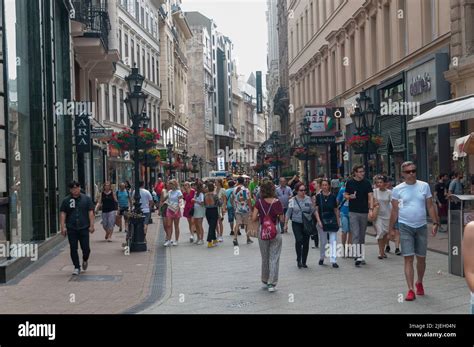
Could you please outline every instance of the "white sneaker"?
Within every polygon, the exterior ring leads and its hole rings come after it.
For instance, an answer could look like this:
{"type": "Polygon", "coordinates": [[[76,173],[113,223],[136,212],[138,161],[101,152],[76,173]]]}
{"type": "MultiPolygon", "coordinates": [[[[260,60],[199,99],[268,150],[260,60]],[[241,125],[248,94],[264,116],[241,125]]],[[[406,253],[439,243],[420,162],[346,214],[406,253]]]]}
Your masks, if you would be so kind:
{"type": "Polygon", "coordinates": [[[203,240],[199,240],[197,243],[197,245],[203,245],[204,243],[204,241],[203,240]]]}
{"type": "Polygon", "coordinates": [[[194,241],[194,244],[197,245],[199,241],[199,240],[197,237],[194,241]]]}
{"type": "Polygon", "coordinates": [[[224,242],[223,237],[219,237],[218,240],[219,242],[223,242],[223,240],[224,242]]]}
{"type": "Polygon", "coordinates": [[[72,274],[72,275],[77,276],[80,274],[80,269],[79,268],[75,268],[72,274]]]}
{"type": "Polygon", "coordinates": [[[171,241],[167,240],[166,242],[165,240],[164,247],[169,247],[171,243],[171,241]]]}
{"type": "Polygon", "coordinates": [[[172,241],[172,245],[174,246],[178,246],[178,241],[172,241]]]}
{"type": "Polygon", "coordinates": [[[194,238],[192,235],[189,240],[191,242],[189,243],[194,243],[194,238]]]}
{"type": "Polygon", "coordinates": [[[268,285],[268,291],[271,292],[275,292],[276,290],[275,286],[271,285],[268,285]]]}

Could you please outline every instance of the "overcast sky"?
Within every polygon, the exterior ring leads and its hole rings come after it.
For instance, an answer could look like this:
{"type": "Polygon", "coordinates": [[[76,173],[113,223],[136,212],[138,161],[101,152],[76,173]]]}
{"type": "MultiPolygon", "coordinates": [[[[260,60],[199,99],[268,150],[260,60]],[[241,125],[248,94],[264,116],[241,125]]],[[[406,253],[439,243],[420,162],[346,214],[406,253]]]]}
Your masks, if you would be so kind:
{"type": "Polygon", "coordinates": [[[267,69],[266,57],[267,55],[267,37],[266,8],[266,0],[183,0],[182,7],[183,11],[198,11],[209,18],[213,19],[217,26],[217,30],[230,38],[234,44],[234,58],[237,58],[238,68],[238,74],[244,74],[246,81],[251,72],[262,71],[263,86],[265,83],[265,76],[267,69]]]}

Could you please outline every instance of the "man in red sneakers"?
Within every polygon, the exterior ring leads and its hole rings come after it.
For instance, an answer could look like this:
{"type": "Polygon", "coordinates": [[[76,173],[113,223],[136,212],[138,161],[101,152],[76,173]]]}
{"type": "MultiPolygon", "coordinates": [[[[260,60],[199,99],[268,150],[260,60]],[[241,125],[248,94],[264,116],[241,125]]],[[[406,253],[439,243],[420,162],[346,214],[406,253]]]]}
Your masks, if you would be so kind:
{"type": "Polygon", "coordinates": [[[424,295],[423,280],[426,267],[427,239],[428,235],[427,226],[426,209],[428,209],[429,214],[433,222],[432,235],[435,236],[438,230],[439,222],[429,185],[425,182],[416,179],[416,165],[412,162],[406,162],[402,164],[401,169],[405,182],[398,185],[392,190],[392,208],[390,220],[390,230],[394,231],[394,226],[398,218],[399,222],[399,226],[402,255],[404,256],[404,267],[406,280],[408,285],[408,292],[405,300],[410,301],[414,300],[417,295],[424,295]],[[416,296],[414,290],[414,260],[415,254],[417,261],[416,267],[417,269],[416,296]]]}

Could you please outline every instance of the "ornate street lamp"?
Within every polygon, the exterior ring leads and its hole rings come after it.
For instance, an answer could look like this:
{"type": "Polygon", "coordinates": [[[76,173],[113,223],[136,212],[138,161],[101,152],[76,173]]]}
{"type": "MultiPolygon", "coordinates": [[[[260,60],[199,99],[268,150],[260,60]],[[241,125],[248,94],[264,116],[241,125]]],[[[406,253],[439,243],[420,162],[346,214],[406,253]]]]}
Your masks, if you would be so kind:
{"type": "Polygon", "coordinates": [[[356,99],[357,103],[354,114],[351,116],[354,122],[356,129],[360,135],[365,135],[369,137],[365,145],[364,153],[364,165],[367,172],[367,177],[370,177],[369,167],[368,164],[369,146],[372,140],[372,136],[374,132],[377,113],[370,97],[366,95],[364,90],[362,90],[359,97],[356,99]]]}
{"type": "Polygon", "coordinates": [[[172,167],[173,149],[173,144],[169,141],[167,145],[166,144],[167,150],[167,152],[169,164],[169,175],[171,179],[172,177],[172,167]]]}
{"type": "Polygon", "coordinates": [[[184,178],[186,182],[187,180],[187,174],[188,166],[187,168],[189,157],[188,158],[188,153],[185,149],[182,154],[183,163],[184,167],[184,178]]]}
{"type": "MultiPolygon", "coordinates": [[[[192,156],[191,163],[193,167],[193,171],[195,172],[197,168],[198,163],[198,159],[196,155],[197,154],[193,154],[192,156]]],[[[195,174],[194,177],[196,176],[195,174]]]]}
{"type": "Polygon", "coordinates": [[[141,208],[140,195],[140,181],[139,168],[140,162],[139,158],[138,135],[141,123],[147,95],[143,93],[141,89],[144,78],[138,72],[138,68],[133,67],[130,75],[125,78],[129,86],[129,91],[127,97],[124,101],[126,105],[129,117],[132,121],[132,128],[134,135],[134,170],[135,174],[134,191],[134,209],[130,221],[129,230],[133,230],[133,236],[130,245],[130,252],[146,251],[147,249],[144,232],[144,223],[145,217],[141,208]]]}
{"type": "Polygon", "coordinates": [[[305,170],[306,188],[309,189],[309,164],[308,166],[309,160],[309,149],[311,142],[311,133],[309,127],[310,122],[307,118],[303,118],[305,119],[300,123],[301,128],[300,139],[301,143],[305,150],[305,170]]]}
{"type": "Polygon", "coordinates": [[[202,171],[203,165],[203,158],[201,157],[199,157],[198,164],[199,162],[200,172],[200,176],[202,180],[203,175],[202,171]]]}

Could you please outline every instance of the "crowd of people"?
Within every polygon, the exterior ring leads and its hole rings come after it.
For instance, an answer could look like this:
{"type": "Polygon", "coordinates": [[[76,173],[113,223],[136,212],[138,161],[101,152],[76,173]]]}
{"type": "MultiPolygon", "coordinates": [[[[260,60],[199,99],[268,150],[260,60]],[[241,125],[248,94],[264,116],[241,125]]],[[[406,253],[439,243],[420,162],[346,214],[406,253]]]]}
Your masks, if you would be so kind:
{"type": "MultiPolygon", "coordinates": [[[[290,222],[295,244],[296,266],[300,269],[308,268],[308,257],[311,238],[320,251],[318,264],[323,266],[327,258],[333,269],[339,268],[338,258],[353,258],[356,268],[367,264],[364,248],[368,223],[372,223],[378,244],[378,259],[382,261],[387,258],[394,243],[395,254],[403,256],[405,264],[404,268],[408,289],[406,300],[411,301],[418,295],[424,295],[423,279],[425,270],[428,232],[427,210],[432,222],[432,236],[437,233],[441,218],[445,217],[450,196],[461,191],[460,181],[462,177],[457,173],[448,184],[446,175],[440,175],[434,190],[434,200],[428,183],[416,179],[416,165],[411,162],[404,162],[401,168],[404,181],[396,186],[386,175],[376,175],[371,183],[368,179],[363,165],[354,165],[351,176],[344,179],[333,175],[332,179],[322,176],[312,181],[307,187],[297,174],[288,181],[282,176],[277,183],[270,177],[255,176],[251,179],[240,176],[203,180],[196,178],[180,183],[176,179],[164,180],[159,177],[153,189],[147,190],[141,181],[140,192],[140,202],[146,225],[150,223],[154,210],[160,217],[165,235],[164,247],[178,247],[180,240],[180,218],[186,218],[189,231],[189,242],[197,246],[206,244],[208,248],[213,248],[224,242],[224,222],[229,223],[234,248],[239,246],[239,238],[244,230],[247,245],[254,243],[253,238],[257,238],[262,258],[261,280],[268,291],[275,292],[278,279],[280,253],[282,248],[282,234],[287,233],[290,222]],[[203,223],[205,217],[208,225],[206,240],[203,223]],[[258,227],[255,235],[251,230],[256,223],[258,227]],[[415,257],[417,277],[416,283],[414,269],[415,257]]],[[[85,194],[78,192],[78,182],[70,185],[71,193],[63,202],[61,209],[61,232],[68,235],[71,246],[71,256],[75,267],[74,274],[79,274],[81,270],[77,253],[79,242],[83,251],[82,270],[86,269],[90,250],[88,246],[88,234],[94,230],[90,212],[102,210],[102,224],[107,242],[111,242],[114,226],[127,230],[127,212],[133,208],[134,193],[126,183],[121,183],[116,191],[106,182],[95,206],[85,194]],[[81,215],[72,206],[80,206],[84,209],[81,215]]]]}

